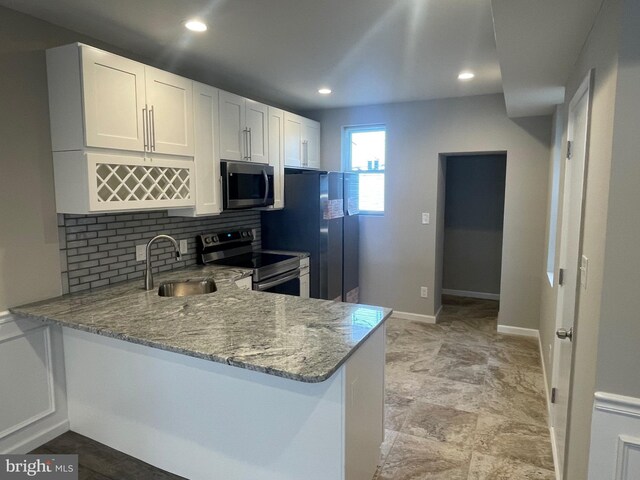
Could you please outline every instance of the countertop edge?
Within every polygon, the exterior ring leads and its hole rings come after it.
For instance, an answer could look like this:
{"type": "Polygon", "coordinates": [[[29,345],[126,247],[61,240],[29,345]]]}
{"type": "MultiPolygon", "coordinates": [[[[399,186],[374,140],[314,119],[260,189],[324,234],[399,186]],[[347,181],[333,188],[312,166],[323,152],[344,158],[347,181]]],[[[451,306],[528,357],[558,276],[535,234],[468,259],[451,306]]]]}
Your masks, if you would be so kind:
{"type": "Polygon", "coordinates": [[[231,366],[304,383],[321,383],[332,377],[346,362],[393,313],[393,309],[388,309],[388,313],[363,338],[359,340],[337,364],[324,374],[311,376],[297,374],[276,369],[267,368],[245,362],[235,360],[231,357],[227,358],[201,354],[192,350],[176,348],[149,340],[117,333],[109,330],[102,330],[82,324],[65,322],[54,318],[42,316],[20,311],[18,307],[8,309],[10,314],[39,321],[45,324],[52,324],[58,326],[106,337],[164,351],[231,366]]]}

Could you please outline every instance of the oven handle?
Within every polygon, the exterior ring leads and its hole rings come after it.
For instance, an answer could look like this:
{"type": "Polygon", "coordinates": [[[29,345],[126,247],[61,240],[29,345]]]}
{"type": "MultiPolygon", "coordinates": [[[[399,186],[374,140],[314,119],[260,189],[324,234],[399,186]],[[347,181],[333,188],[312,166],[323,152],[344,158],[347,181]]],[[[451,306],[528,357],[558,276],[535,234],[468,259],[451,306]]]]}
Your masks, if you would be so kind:
{"type": "Polygon", "coordinates": [[[263,291],[273,287],[287,282],[294,279],[299,278],[300,274],[300,269],[296,269],[296,270],[290,273],[288,272],[282,276],[276,277],[277,278],[268,282],[256,284],[254,289],[259,291],[263,291]]]}
{"type": "Polygon", "coordinates": [[[262,172],[265,183],[265,193],[263,201],[263,204],[266,205],[269,194],[269,180],[268,175],[264,169],[263,168],[262,172]]]}

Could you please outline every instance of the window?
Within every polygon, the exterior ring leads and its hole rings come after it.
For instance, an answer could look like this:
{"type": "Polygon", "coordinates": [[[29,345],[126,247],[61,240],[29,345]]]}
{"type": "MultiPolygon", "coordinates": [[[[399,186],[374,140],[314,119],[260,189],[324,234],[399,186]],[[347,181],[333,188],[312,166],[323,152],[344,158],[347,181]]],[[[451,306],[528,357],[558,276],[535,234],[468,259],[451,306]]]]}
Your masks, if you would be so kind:
{"type": "Polygon", "coordinates": [[[386,137],[385,127],[380,125],[373,126],[363,126],[345,127],[343,139],[344,170],[359,173],[359,209],[362,214],[384,214],[385,159],[386,137]]]}

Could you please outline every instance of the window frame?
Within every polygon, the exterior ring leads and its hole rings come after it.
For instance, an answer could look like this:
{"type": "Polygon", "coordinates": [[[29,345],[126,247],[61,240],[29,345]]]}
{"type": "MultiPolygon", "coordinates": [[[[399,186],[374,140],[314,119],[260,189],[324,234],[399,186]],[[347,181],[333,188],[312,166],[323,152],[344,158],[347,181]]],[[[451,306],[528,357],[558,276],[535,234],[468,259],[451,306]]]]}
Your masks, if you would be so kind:
{"type": "Polygon", "coordinates": [[[381,211],[373,210],[360,210],[359,215],[376,216],[384,216],[386,211],[386,191],[387,187],[386,174],[387,144],[387,128],[385,124],[375,124],[364,124],[343,126],[342,131],[342,168],[343,172],[362,174],[363,173],[372,173],[381,174],[384,180],[383,195],[383,208],[381,211]],[[375,132],[378,131],[385,131],[385,167],[381,170],[364,171],[352,170],[351,161],[351,135],[354,133],[375,132]]]}

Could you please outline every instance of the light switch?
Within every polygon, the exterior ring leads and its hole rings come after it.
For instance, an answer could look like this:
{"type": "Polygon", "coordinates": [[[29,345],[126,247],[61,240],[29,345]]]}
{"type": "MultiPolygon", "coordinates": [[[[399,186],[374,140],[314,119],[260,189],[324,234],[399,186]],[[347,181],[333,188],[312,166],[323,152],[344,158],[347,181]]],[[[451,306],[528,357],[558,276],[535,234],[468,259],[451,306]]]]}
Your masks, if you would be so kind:
{"type": "Polygon", "coordinates": [[[583,255],[581,258],[580,271],[580,281],[582,288],[586,289],[587,287],[588,269],[588,263],[589,261],[587,257],[583,255]]]}
{"type": "Polygon", "coordinates": [[[426,212],[423,212],[422,215],[422,224],[426,224],[425,225],[430,223],[430,214],[426,212]]]}

